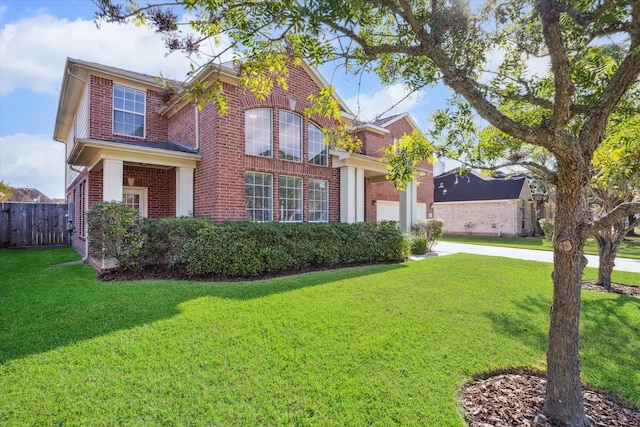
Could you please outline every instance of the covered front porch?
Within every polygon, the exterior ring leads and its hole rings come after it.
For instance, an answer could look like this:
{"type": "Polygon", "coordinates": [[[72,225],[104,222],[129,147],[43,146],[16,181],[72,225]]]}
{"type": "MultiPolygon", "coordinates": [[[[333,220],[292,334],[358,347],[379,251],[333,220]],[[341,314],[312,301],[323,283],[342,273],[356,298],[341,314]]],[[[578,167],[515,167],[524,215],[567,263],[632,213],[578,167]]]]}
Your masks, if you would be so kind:
{"type": "MultiPolygon", "coordinates": [[[[370,183],[372,188],[376,184],[387,183],[387,164],[382,162],[378,158],[357,153],[350,153],[342,151],[332,151],[333,161],[333,167],[340,169],[340,222],[351,223],[364,221],[368,218],[376,217],[376,213],[367,216],[367,210],[376,208],[377,198],[366,194],[366,182],[370,183]]],[[[398,208],[399,227],[402,231],[409,232],[418,219],[418,213],[417,186],[414,182],[407,184],[406,190],[398,192],[399,199],[398,208]]],[[[426,176],[427,171],[419,171],[420,176],[426,176]]]]}
{"type": "Polygon", "coordinates": [[[121,201],[138,209],[142,215],[155,217],[178,216],[192,216],[194,209],[194,171],[201,156],[199,152],[181,144],[170,142],[107,141],[91,139],[77,139],[67,162],[73,167],[86,166],[90,175],[89,184],[94,193],[89,195],[89,205],[98,201],[121,201]]]}

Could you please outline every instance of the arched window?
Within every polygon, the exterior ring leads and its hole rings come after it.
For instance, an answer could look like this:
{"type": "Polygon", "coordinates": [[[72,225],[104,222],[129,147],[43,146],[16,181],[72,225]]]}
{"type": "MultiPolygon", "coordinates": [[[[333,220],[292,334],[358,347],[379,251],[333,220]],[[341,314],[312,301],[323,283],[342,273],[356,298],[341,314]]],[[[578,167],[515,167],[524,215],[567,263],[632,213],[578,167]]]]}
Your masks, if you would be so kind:
{"type": "Polygon", "coordinates": [[[328,147],[324,142],[325,135],[321,129],[312,123],[309,123],[308,136],[308,160],[310,164],[322,166],[328,166],[328,147]]]}
{"type": "Polygon", "coordinates": [[[268,157],[272,157],[272,113],[270,109],[257,109],[245,111],[245,154],[259,156],[268,157]]]}

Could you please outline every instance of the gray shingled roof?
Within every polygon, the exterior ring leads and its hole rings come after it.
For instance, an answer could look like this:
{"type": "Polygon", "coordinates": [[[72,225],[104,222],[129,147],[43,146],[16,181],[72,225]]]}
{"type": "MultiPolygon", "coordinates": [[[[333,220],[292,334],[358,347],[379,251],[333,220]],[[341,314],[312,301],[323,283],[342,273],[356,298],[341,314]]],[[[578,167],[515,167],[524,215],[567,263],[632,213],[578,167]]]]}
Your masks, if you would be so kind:
{"type": "Polygon", "coordinates": [[[527,181],[525,176],[516,176],[509,178],[495,178],[483,176],[476,172],[470,172],[464,176],[459,176],[459,170],[457,169],[435,177],[434,178],[434,202],[470,201],[495,200],[503,200],[518,199],[521,193],[523,186],[527,181]]]}
{"type": "MultiPolygon", "coordinates": [[[[159,76],[155,76],[143,73],[136,72],[94,62],[87,61],[69,58],[74,62],[84,66],[88,68],[92,68],[97,70],[101,70],[107,73],[114,74],[140,81],[157,86],[163,86],[159,76]]],[[[177,87],[181,87],[183,82],[171,79],[166,79],[166,81],[177,87]]]]}
{"type": "Polygon", "coordinates": [[[119,143],[140,147],[148,148],[165,150],[169,151],[193,154],[200,154],[200,151],[194,148],[184,144],[178,142],[170,141],[145,141],[123,140],[105,140],[103,141],[119,143]]]}

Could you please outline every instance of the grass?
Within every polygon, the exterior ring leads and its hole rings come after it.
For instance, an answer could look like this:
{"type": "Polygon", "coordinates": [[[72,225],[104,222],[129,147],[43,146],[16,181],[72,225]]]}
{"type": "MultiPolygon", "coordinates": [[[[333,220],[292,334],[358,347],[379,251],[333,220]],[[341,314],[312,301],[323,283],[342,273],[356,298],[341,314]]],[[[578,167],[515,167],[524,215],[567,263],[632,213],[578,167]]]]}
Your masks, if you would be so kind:
{"type": "MultiPolygon", "coordinates": [[[[442,241],[471,244],[529,249],[552,251],[553,247],[551,241],[539,238],[505,237],[477,236],[471,235],[444,235],[442,241]]],[[[635,236],[629,236],[623,241],[617,254],[618,257],[640,259],[640,235],[635,236]]],[[[592,239],[588,239],[585,246],[584,253],[591,255],[598,255],[598,250],[596,242],[592,239]]]]}
{"type": "MultiPolygon", "coordinates": [[[[518,366],[543,366],[552,289],[550,264],[464,254],[451,255],[397,265],[372,266],[313,273],[254,282],[208,283],[181,281],[98,282],[89,265],[50,266],[78,258],[72,250],[58,249],[0,252],[0,425],[269,425],[356,426],[417,425],[464,426],[458,410],[457,393],[462,384],[483,371],[518,366]]],[[[585,290],[581,325],[584,380],[640,405],[640,303],[637,299],[585,290]]],[[[629,274],[623,278],[640,283],[640,274],[629,274]]]]}

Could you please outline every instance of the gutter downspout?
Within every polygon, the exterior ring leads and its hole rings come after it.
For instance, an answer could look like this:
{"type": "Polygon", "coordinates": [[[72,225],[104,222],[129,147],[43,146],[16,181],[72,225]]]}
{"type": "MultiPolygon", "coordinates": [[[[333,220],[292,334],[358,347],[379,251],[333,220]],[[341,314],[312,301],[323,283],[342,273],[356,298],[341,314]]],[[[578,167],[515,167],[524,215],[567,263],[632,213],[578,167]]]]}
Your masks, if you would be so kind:
{"type": "Polygon", "coordinates": [[[196,99],[194,104],[195,118],[195,149],[199,151],[200,141],[199,118],[199,109],[197,103],[197,99],[196,99]]]}

